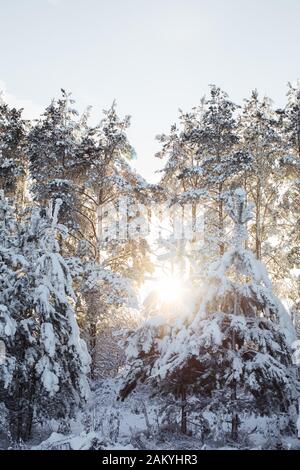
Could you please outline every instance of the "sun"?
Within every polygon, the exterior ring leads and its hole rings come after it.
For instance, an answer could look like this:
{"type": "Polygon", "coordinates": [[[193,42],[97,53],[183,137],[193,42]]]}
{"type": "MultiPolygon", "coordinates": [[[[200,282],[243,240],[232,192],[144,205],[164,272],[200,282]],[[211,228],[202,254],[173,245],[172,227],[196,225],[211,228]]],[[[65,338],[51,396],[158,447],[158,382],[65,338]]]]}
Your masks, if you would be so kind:
{"type": "Polygon", "coordinates": [[[155,290],[159,298],[163,302],[168,303],[172,303],[178,301],[182,296],[184,292],[183,281],[179,278],[171,276],[162,277],[158,280],[156,285],[155,290]]]}

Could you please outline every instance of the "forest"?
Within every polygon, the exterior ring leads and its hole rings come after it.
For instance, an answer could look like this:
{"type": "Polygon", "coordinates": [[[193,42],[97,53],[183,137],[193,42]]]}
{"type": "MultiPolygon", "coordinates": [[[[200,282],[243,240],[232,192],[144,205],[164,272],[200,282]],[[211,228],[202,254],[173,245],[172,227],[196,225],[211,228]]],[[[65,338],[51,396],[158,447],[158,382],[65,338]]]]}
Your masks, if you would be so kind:
{"type": "Polygon", "coordinates": [[[300,126],[300,83],[288,83],[285,107],[278,109],[269,97],[261,96],[256,89],[241,104],[235,104],[221,87],[211,85],[201,100],[195,98],[195,106],[189,111],[179,110],[168,133],[156,136],[160,149],[154,157],[161,165],[156,183],[149,182],[134,169],[134,160],[140,158],[127,136],[131,116],[119,117],[116,102],[99,116],[98,124],[90,124],[90,110],[79,115],[72,94],[63,89],[36,120],[23,119],[22,109],[15,109],[0,98],[0,449],[7,449],[250,449],[300,449],[300,126]]]}

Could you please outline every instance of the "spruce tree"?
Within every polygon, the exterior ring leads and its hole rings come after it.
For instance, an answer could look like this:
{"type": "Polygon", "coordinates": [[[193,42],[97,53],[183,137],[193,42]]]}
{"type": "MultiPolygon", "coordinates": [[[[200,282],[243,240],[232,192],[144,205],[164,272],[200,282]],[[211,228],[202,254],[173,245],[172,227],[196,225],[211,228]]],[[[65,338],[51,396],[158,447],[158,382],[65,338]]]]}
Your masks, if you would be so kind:
{"type": "Polygon", "coordinates": [[[31,283],[28,274],[30,266],[22,251],[20,222],[16,221],[14,209],[8,202],[2,191],[0,201],[0,246],[1,268],[0,282],[1,338],[5,346],[5,357],[0,369],[0,395],[8,411],[8,432],[13,440],[26,439],[30,435],[34,411],[35,377],[35,363],[38,352],[38,345],[37,340],[38,328],[32,308],[32,296],[31,283]]]}
{"type": "Polygon", "coordinates": [[[10,108],[3,100],[0,92],[0,187],[5,191],[5,195],[14,198],[17,211],[23,207],[25,200],[25,196],[27,172],[26,142],[27,124],[22,118],[22,109],[18,110],[14,108],[10,108]]]}
{"type": "MultiPolygon", "coordinates": [[[[238,436],[238,427],[243,413],[267,415],[284,412],[288,414],[290,405],[295,404],[299,387],[292,362],[291,343],[296,336],[290,319],[282,304],[273,293],[271,284],[264,266],[244,245],[247,237],[246,224],[251,219],[251,209],[246,203],[244,190],[239,189],[235,191],[234,198],[227,201],[227,211],[234,224],[234,234],[228,250],[216,261],[212,264],[205,284],[190,304],[190,312],[170,323],[161,317],[152,318],[133,334],[129,351],[130,360],[126,378],[120,395],[124,399],[136,386],[139,382],[147,380],[164,394],[168,392],[181,399],[181,403],[189,404],[188,396],[197,398],[203,409],[208,408],[218,413],[222,408],[227,416],[231,416],[231,435],[235,441],[238,436]]],[[[182,413],[182,429],[186,429],[186,413],[182,413]]]]}
{"type": "Polygon", "coordinates": [[[39,225],[39,236],[36,251],[34,278],[35,278],[35,286],[33,294],[33,304],[39,324],[39,356],[35,367],[36,377],[37,414],[45,418],[69,418],[74,416],[76,410],[85,403],[88,397],[89,389],[87,378],[90,360],[84,341],[80,338],[74,310],[75,296],[72,286],[72,278],[68,267],[64,259],[61,255],[56,233],[64,228],[57,223],[58,213],[62,200],[57,200],[53,208],[51,204],[43,218],[38,214],[33,214],[32,225],[39,225]],[[38,216],[38,221],[33,220],[38,216]]]}

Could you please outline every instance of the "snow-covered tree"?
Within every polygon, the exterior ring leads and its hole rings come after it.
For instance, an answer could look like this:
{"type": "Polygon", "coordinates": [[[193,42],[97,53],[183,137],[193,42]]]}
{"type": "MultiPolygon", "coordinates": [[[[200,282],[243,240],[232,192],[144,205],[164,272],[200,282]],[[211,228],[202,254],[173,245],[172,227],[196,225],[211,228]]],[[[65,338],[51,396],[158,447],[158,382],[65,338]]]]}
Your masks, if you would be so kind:
{"type": "Polygon", "coordinates": [[[266,262],[273,258],[274,254],[267,243],[270,236],[280,233],[280,226],[277,219],[278,211],[278,194],[282,185],[282,176],[280,173],[278,162],[283,150],[283,144],[279,127],[279,122],[278,117],[272,106],[272,101],[267,97],[260,98],[256,89],[254,90],[249,98],[245,102],[239,122],[240,145],[243,152],[249,155],[249,165],[240,183],[245,189],[251,199],[255,204],[253,221],[250,231],[250,243],[253,244],[254,250],[258,259],[262,259],[266,262]]]}
{"type": "Polygon", "coordinates": [[[17,325],[15,315],[16,314],[13,303],[13,287],[16,282],[16,274],[14,268],[14,261],[15,257],[14,250],[16,246],[15,239],[15,221],[13,217],[12,210],[4,196],[3,191],[1,191],[0,196],[0,329],[1,351],[0,378],[0,395],[1,401],[5,403],[9,394],[7,390],[11,381],[12,376],[16,366],[14,357],[11,357],[11,353],[14,343],[14,337],[17,329],[17,325]]]}
{"type": "Polygon", "coordinates": [[[287,139],[289,146],[292,150],[292,153],[299,158],[300,156],[300,83],[299,81],[293,84],[291,83],[288,84],[287,103],[284,114],[284,129],[287,139]]]}
{"type": "Polygon", "coordinates": [[[14,108],[10,108],[3,100],[0,92],[0,188],[4,190],[6,195],[14,198],[17,209],[21,208],[24,205],[25,197],[27,170],[27,160],[25,152],[26,136],[26,124],[21,115],[23,111],[14,108]]]}
{"type": "Polygon", "coordinates": [[[90,129],[81,142],[79,157],[83,177],[77,191],[80,195],[80,206],[76,209],[84,219],[84,227],[77,235],[81,240],[79,244],[79,289],[83,298],[82,304],[85,308],[86,332],[92,358],[92,372],[95,376],[95,352],[97,348],[97,334],[102,322],[106,323],[111,315],[122,315],[122,310],[133,307],[134,289],[142,282],[144,272],[151,268],[148,252],[148,245],[143,236],[130,236],[131,228],[139,217],[138,208],[134,209],[137,202],[148,200],[148,184],[131,167],[129,163],[134,153],[126,134],[129,123],[129,116],[121,119],[117,116],[115,102],[110,109],[104,112],[104,117],[98,126],[90,129]],[[123,202],[125,207],[125,214],[121,213],[123,202]]]}
{"type": "MultiPolygon", "coordinates": [[[[91,372],[92,378],[98,377],[101,369],[101,375],[105,375],[103,363],[99,364],[101,356],[103,361],[105,356],[107,361],[112,360],[111,353],[103,343],[99,336],[111,337],[112,332],[111,328],[115,326],[116,330],[124,324],[123,317],[126,311],[137,308],[137,300],[136,293],[129,279],[115,272],[108,266],[92,260],[90,256],[84,257],[81,252],[81,258],[74,257],[68,261],[69,266],[75,279],[80,287],[79,293],[80,297],[78,306],[79,318],[82,333],[88,344],[91,357],[91,372]],[[107,351],[102,350],[102,346],[107,351]]],[[[108,368],[108,375],[112,373],[111,368],[108,368]]]]}
{"type": "Polygon", "coordinates": [[[122,398],[132,391],[139,382],[147,380],[163,393],[168,392],[180,398],[183,407],[182,422],[182,430],[186,428],[186,405],[191,403],[187,396],[197,398],[203,409],[210,409],[216,412],[222,408],[227,415],[231,415],[231,430],[233,439],[237,439],[238,426],[243,413],[269,414],[289,411],[289,407],[295,402],[299,387],[293,366],[290,346],[295,334],[291,321],[281,302],[275,296],[265,269],[259,260],[244,246],[247,235],[246,224],[251,218],[251,209],[246,203],[244,190],[237,189],[233,200],[228,199],[227,210],[234,223],[234,233],[231,244],[223,256],[212,264],[205,284],[200,289],[189,309],[171,322],[161,317],[151,318],[134,333],[130,341],[128,370],[121,393],[122,398]]]}
{"type": "Polygon", "coordinates": [[[35,123],[28,136],[27,151],[31,181],[31,192],[34,196],[34,199],[44,206],[52,199],[60,198],[63,202],[60,212],[60,220],[70,228],[76,227],[79,222],[75,209],[78,203],[77,194],[74,190],[74,180],[78,175],[78,149],[81,137],[85,127],[85,119],[78,119],[78,113],[74,108],[74,101],[69,93],[62,89],[60,99],[52,101],[39,120],[35,123]]]}
{"type": "MultiPolygon", "coordinates": [[[[52,198],[61,198],[62,204],[59,216],[61,221],[68,226],[69,232],[68,237],[59,241],[64,254],[70,258],[68,264],[72,267],[75,278],[78,301],[76,305],[80,310],[80,323],[88,343],[92,359],[91,369],[93,374],[95,367],[94,351],[96,347],[98,327],[103,319],[116,314],[123,305],[127,308],[130,303],[126,291],[134,289],[142,280],[144,271],[151,267],[148,252],[148,246],[144,238],[140,237],[129,239],[116,232],[112,238],[107,232],[106,221],[107,213],[113,209],[111,224],[117,226],[120,221],[119,199],[128,199],[128,207],[132,212],[135,202],[148,197],[148,184],[131,167],[129,163],[134,153],[126,134],[129,123],[129,116],[121,120],[117,115],[115,103],[104,113],[104,117],[96,127],[90,127],[87,122],[88,112],[79,120],[71,96],[62,89],[62,98],[52,102],[28,136],[28,154],[30,162],[30,172],[33,182],[31,189],[37,202],[45,204],[52,198]],[[133,285],[129,287],[131,281],[133,285]]],[[[132,214],[130,223],[139,216],[132,214]]]]}
{"type": "Polygon", "coordinates": [[[57,224],[58,202],[52,212],[51,206],[47,211],[38,209],[34,210],[27,221],[21,222],[16,220],[13,209],[1,194],[0,209],[1,222],[0,265],[0,338],[5,346],[5,357],[0,369],[0,396],[8,411],[8,432],[14,440],[26,439],[30,436],[33,420],[53,417],[57,419],[70,418],[87,399],[88,389],[87,377],[90,359],[85,344],[80,338],[74,310],[74,296],[71,277],[67,264],[59,252],[57,232],[66,233],[65,228],[57,224]]]}
{"type": "MultiPolygon", "coordinates": [[[[87,400],[89,389],[87,378],[89,370],[90,358],[84,342],[80,337],[74,309],[75,295],[72,286],[72,278],[68,267],[60,252],[59,244],[57,240],[57,231],[64,228],[57,224],[58,211],[62,201],[57,199],[54,209],[50,206],[45,217],[39,218],[38,223],[39,229],[38,256],[35,261],[35,285],[33,303],[40,330],[39,343],[39,356],[35,367],[37,378],[36,393],[39,404],[36,412],[44,417],[68,418],[74,416],[75,410],[87,400]]],[[[31,223],[35,225],[35,219],[31,223]]]]}
{"type": "Polygon", "coordinates": [[[203,98],[199,107],[193,108],[190,113],[180,113],[180,127],[174,126],[172,127],[170,136],[158,136],[163,146],[162,151],[156,155],[160,157],[169,156],[163,171],[162,184],[168,185],[168,192],[172,202],[191,206],[192,218],[196,218],[197,203],[206,206],[206,247],[212,252],[215,245],[222,254],[224,252],[225,242],[224,224],[225,224],[224,193],[232,182],[235,176],[245,170],[248,164],[248,157],[237,148],[238,140],[235,113],[237,107],[220,88],[212,85],[209,96],[203,98]]]}

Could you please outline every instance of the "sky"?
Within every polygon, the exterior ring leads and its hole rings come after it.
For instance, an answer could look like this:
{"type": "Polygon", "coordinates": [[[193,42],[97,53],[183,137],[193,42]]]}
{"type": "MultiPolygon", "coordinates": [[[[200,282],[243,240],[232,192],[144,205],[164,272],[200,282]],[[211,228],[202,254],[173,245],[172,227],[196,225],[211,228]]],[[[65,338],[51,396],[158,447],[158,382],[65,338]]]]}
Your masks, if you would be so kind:
{"type": "Polygon", "coordinates": [[[212,83],[221,86],[236,103],[241,104],[254,88],[270,96],[278,106],[284,105],[287,82],[300,78],[300,0],[0,0],[0,88],[11,105],[25,107],[25,117],[36,117],[53,97],[59,96],[60,87],[72,92],[80,112],[89,105],[93,106],[92,121],[100,120],[102,109],[108,108],[116,98],[119,115],[131,114],[133,122],[128,133],[131,143],[135,147],[138,157],[134,164],[144,177],[151,181],[157,180],[158,176],[155,172],[161,165],[161,161],[153,157],[160,144],[155,141],[155,136],[167,131],[178,116],[178,108],[188,111],[192,106],[197,105],[212,83]]]}

